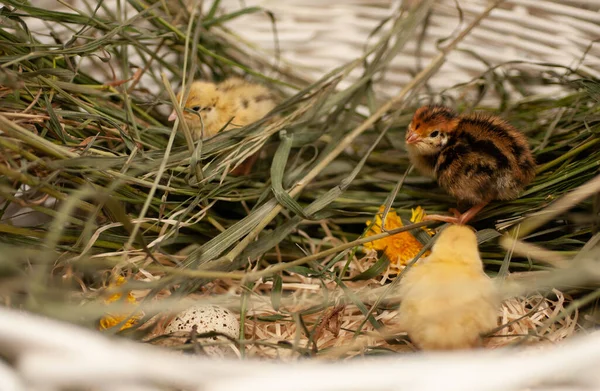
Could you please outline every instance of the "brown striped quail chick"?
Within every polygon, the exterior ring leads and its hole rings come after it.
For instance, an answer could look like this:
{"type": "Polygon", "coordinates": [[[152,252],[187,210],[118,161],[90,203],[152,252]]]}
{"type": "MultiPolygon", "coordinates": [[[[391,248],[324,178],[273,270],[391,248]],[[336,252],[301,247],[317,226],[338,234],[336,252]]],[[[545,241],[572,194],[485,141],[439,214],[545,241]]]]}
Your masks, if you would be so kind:
{"type": "Polygon", "coordinates": [[[466,204],[471,207],[464,213],[451,209],[454,216],[430,215],[426,219],[458,224],[466,224],[492,200],[515,200],[523,190],[535,178],[535,162],[526,137],[511,125],[499,118],[491,115],[477,114],[460,116],[450,109],[442,106],[423,106],[416,111],[410,124],[406,136],[406,143],[410,159],[418,171],[436,179],[440,187],[456,198],[459,204],[466,204]]]}

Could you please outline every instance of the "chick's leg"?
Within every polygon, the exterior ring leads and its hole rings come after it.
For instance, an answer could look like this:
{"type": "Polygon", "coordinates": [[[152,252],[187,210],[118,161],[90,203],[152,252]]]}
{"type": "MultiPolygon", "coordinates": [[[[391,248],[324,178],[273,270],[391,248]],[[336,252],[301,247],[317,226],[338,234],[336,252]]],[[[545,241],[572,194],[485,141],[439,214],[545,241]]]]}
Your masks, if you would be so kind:
{"type": "Polygon", "coordinates": [[[460,216],[459,220],[459,224],[463,224],[463,225],[470,221],[473,217],[483,209],[489,202],[484,202],[474,206],[460,216]]]}
{"type": "Polygon", "coordinates": [[[455,217],[443,215],[439,215],[431,214],[433,215],[428,215],[422,220],[429,221],[437,221],[444,222],[452,224],[460,224],[460,219],[459,217],[455,217]]]}
{"type": "Polygon", "coordinates": [[[461,214],[459,210],[455,208],[450,208],[449,211],[450,213],[454,214],[454,217],[459,218],[460,218],[462,214],[461,214]]]}
{"type": "Polygon", "coordinates": [[[454,215],[454,217],[450,216],[432,214],[434,215],[428,215],[423,219],[426,220],[435,221],[439,221],[448,223],[453,224],[460,224],[460,219],[462,215],[459,211],[459,210],[455,208],[452,208],[448,210],[454,215]]]}
{"type": "Polygon", "coordinates": [[[438,215],[427,215],[423,220],[429,220],[445,222],[447,223],[463,225],[467,223],[479,212],[489,203],[485,202],[476,205],[471,208],[464,213],[461,214],[457,209],[453,208],[450,209],[450,212],[454,214],[454,216],[438,215]]]}

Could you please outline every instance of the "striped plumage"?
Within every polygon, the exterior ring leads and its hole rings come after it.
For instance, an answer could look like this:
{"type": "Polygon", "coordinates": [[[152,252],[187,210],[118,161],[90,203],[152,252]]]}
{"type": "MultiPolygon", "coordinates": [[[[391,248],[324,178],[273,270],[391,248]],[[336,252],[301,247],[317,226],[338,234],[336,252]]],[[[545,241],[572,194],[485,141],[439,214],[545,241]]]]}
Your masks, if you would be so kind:
{"type": "MultiPolygon", "coordinates": [[[[436,178],[439,185],[461,203],[472,205],[477,209],[467,217],[472,218],[484,205],[493,200],[509,200],[517,198],[522,191],[535,177],[535,162],[525,136],[512,126],[498,117],[481,114],[459,116],[448,108],[441,106],[424,106],[417,110],[409,126],[407,137],[407,147],[411,160],[417,169],[424,174],[436,178]]],[[[464,218],[460,221],[449,219],[442,219],[446,221],[466,223],[464,218]]]]}

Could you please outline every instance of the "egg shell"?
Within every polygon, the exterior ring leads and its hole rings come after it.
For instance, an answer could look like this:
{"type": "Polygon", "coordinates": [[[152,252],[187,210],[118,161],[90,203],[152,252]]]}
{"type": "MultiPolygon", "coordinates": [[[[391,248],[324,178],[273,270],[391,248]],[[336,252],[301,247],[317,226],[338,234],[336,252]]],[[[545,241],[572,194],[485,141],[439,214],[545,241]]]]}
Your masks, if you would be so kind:
{"type": "MultiPolygon", "coordinates": [[[[199,334],[210,332],[218,332],[233,338],[238,338],[240,329],[239,322],[232,312],[225,308],[215,305],[196,305],[178,314],[165,328],[165,333],[184,332],[191,332],[194,326],[196,326],[196,332],[199,334]]],[[[234,345],[230,343],[221,345],[209,346],[204,347],[205,352],[210,356],[223,357],[234,350],[234,345]]],[[[199,339],[200,342],[229,341],[225,338],[220,336],[199,339]]]]}

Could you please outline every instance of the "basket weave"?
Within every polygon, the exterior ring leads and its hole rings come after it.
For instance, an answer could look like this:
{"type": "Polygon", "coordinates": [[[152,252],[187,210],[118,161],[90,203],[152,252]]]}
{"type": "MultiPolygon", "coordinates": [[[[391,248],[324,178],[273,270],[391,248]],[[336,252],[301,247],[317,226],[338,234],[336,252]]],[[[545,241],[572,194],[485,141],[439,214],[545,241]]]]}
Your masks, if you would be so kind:
{"type": "MultiPolygon", "coordinates": [[[[513,64],[510,68],[522,70],[541,69],[532,64],[553,64],[576,69],[594,78],[600,77],[600,46],[591,43],[600,36],[600,0],[513,0],[502,3],[449,55],[447,61],[428,82],[432,92],[440,92],[459,83],[465,83],[481,76],[490,66],[497,66],[506,62],[525,61],[531,64],[513,64]]],[[[325,2],[318,0],[246,0],[244,6],[260,6],[274,13],[277,21],[279,44],[282,61],[311,80],[316,80],[331,69],[360,57],[371,32],[403,2],[387,0],[362,0],[325,2]]],[[[377,87],[380,94],[395,95],[419,69],[427,65],[438,52],[436,42],[452,35],[460,25],[459,12],[454,0],[440,0],[435,3],[420,50],[416,42],[409,42],[379,81],[377,87]]],[[[266,14],[255,13],[245,16],[229,27],[267,52],[273,54],[275,46],[270,19],[266,14]]],[[[492,2],[484,0],[458,0],[460,7],[464,15],[463,26],[480,14],[492,2]]],[[[538,85],[528,90],[534,93],[561,93],[560,87],[538,85]]],[[[241,8],[239,0],[226,0],[221,3],[230,11],[241,8]]],[[[511,96],[519,98],[518,92],[511,89],[511,96]]],[[[556,68],[558,74],[564,74],[567,70],[556,68]]],[[[497,72],[507,71],[508,67],[502,67],[497,72]]],[[[354,80],[350,78],[344,82],[349,84],[354,80]]]]}
{"type": "Polygon", "coordinates": [[[178,354],[129,342],[115,341],[88,330],[32,315],[0,308],[0,351],[14,365],[10,366],[0,361],[0,389],[4,391],[55,390],[91,387],[95,390],[120,391],[162,390],[156,384],[188,390],[221,391],[243,391],[247,390],[278,391],[396,390],[409,391],[515,391],[520,390],[575,391],[594,390],[600,388],[600,378],[596,369],[600,359],[600,333],[596,332],[584,337],[576,337],[558,347],[521,351],[513,350],[477,351],[446,354],[410,355],[332,363],[309,361],[282,364],[262,361],[224,361],[178,354]]]}
{"type": "MultiPolygon", "coordinates": [[[[561,390],[600,389],[600,377],[595,370],[600,360],[600,334],[594,333],[544,350],[475,352],[425,356],[413,355],[402,357],[338,363],[297,363],[284,365],[243,361],[217,362],[195,357],[180,356],[154,348],[113,340],[76,327],[5,309],[0,309],[0,354],[8,360],[0,362],[0,390],[57,390],[69,387],[91,387],[98,390],[159,390],[151,382],[184,389],[285,391],[300,390],[320,391],[349,390],[490,390],[550,390],[550,384],[562,386],[561,390]]],[[[511,69],[524,71],[535,68],[535,63],[550,63],[577,69],[588,76],[600,78],[600,47],[591,44],[600,34],[600,0],[515,0],[505,2],[473,31],[429,82],[432,91],[440,92],[458,83],[465,83],[479,77],[490,65],[499,65],[508,61],[526,61],[530,64],[512,64],[511,69]]],[[[360,56],[371,31],[401,5],[398,1],[378,0],[348,0],[333,2],[318,0],[245,0],[245,6],[262,6],[276,15],[282,64],[311,80],[316,80],[328,71],[360,56]]],[[[442,0],[436,3],[421,48],[411,42],[380,78],[377,88],[382,97],[393,95],[436,55],[435,41],[452,35],[460,23],[455,1],[442,0]]],[[[265,14],[250,14],[227,26],[267,53],[275,53],[271,21],[265,14]]],[[[483,0],[459,0],[466,24],[484,10],[488,2],[483,0]]],[[[561,94],[560,86],[530,86],[530,92],[561,94]]],[[[222,7],[231,10],[241,7],[239,0],[222,0],[222,7]]],[[[567,69],[553,68],[557,73],[564,74],[567,69]]],[[[53,6],[55,0],[39,0],[53,6]]],[[[509,68],[503,67],[496,72],[504,72],[509,68]]],[[[28,220],[24,225],[38,224],[28,220]]]]}

